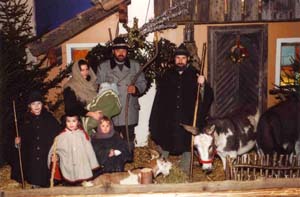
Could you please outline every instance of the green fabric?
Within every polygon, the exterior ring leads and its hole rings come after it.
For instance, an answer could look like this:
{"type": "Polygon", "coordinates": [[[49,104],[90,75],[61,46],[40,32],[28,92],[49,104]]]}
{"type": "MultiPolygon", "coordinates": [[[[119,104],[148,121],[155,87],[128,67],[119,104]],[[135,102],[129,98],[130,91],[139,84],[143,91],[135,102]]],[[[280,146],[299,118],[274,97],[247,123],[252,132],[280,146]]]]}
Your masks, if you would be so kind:
{"type": "MultiPolygon", "coordinates": [[[[87,111],[94,111],[101,110],[105,116],[111,118],[117,115],[121,112],[121,106],[118,95],[113,91],[112,90],[108,90],[99,95],[98,95],[93,99],[91,103],[86,106],[87,111]]],[[[88,117],[82,117],[82,121],[84,129],[88,132],[89,136],[93,133],[93,129],[97,128],[98,122],[92,118],[88,117]]]]}

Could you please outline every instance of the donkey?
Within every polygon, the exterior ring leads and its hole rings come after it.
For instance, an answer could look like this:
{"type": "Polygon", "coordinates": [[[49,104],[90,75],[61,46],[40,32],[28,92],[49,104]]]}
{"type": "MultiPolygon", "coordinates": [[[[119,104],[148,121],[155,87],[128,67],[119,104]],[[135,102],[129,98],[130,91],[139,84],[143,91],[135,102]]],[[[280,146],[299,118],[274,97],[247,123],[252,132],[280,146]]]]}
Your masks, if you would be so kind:
{"type": "Polygon", "coordinates": [[[257,144],[258,150],[260,155],[277,153],[278,154],[288,154],[295,153],[299,158],[300,154],[300,105],[299,98],[290,96],[287,100],[283,101],[264,112],[260,118],[257,128],[257,144]]]}
{"type": "Polygon", "coordinates": [[[210,172],[212,171],[212,165],[215,155],[217,155],[221,158],[224,170],[225,170],[226,166],[226,158],[228,155],[231,159],[235,159],[239,155],[241,155],[251,150],[255,146],[256,142],[256,129],[259,117],[259,113],[257,109],[256,112],[252,112],[245,110],[235,112],[225,118],[219,118],[210,120],[205,128],[203,133],[196,135],[194,141],[194,145],[197,151],[198,155],[199,161],[202,165],[202,169],[205,171],[210,172]]]}

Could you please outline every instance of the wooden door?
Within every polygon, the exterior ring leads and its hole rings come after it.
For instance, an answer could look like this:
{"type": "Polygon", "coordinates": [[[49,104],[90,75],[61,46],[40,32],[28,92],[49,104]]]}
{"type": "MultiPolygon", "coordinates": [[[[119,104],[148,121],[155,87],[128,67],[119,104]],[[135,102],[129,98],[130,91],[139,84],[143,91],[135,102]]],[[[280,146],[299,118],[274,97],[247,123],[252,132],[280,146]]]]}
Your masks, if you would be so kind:
{"type": "Polygon", "coordinates": [[[235,109],[240,107],[249,106],[255,108],[257,107],[261,113],[266,108],[267,86],[267,66],[266,62],[267,52],[267,25],[249,25],[245,26],[235,26],[213,27],[208,27],[208,79],[214,91],[214,102],[211,109],[211,115],[214,117],[221,117],[231,112],[235,109]],[[238,39],[240,43],[239,48],[244,47],[244,51],[248,52],[248,57],[239,63],[233,63],[231,56],[233,50],[237,48],[237,43],[238,39]]]}

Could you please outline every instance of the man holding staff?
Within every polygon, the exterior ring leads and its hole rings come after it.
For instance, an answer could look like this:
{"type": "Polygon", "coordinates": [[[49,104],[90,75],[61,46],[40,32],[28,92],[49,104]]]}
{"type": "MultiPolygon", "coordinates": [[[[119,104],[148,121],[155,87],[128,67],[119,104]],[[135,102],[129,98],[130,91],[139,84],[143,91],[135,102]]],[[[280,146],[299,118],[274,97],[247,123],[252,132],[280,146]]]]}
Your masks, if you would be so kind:
{"type": "Polygon", "coordinates": [[[181,155],[180,167],[185,173],[189,173],[191,154],[191,134],[184,129],[180,124],[192,125],[194,117],[195,103],[197,96],[197,88],[200,83],[200,92],[197,119],[197,127],[201,130],[204,126],[206,117],[213,99],[213,93],[211,88],[205,80],[204,76],[199,74],[197,70],[188,63],[189,57],[189,53],[185,45],[181,44],[175,51],[175,65],[165,72],[161,78],[157,80],[157,90],[150,118],[150,131],[152,139],[161,147],[163,156],[168,157],[168,154],[181,155]]]}

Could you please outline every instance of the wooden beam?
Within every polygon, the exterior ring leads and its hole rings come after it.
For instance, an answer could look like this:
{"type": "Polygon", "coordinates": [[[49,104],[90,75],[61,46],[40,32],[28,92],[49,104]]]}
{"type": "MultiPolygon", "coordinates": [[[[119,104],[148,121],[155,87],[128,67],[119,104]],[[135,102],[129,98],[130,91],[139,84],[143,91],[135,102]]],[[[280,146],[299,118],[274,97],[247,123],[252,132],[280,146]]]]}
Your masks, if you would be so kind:
{"type": "Polygon", "coordinates": [[[118,5],[124,2],[126,0],[99,0],[99,1],[102,5],[105,10],[107,10],[111,9],[117,5],[118,5]]]}
{"type": "Polygon", "coordinates": [[[248,196],[294,196],[300,193],[300,179],[260,179],[253,181],[225,181],[203,182],[176,184],[159,184],[137,185],[116,185],[96,186],[88,188],[78,187],[57,187],[50,189],[39,189],[29,190],[9,191],[4,191],[2,196],[9,197],[14,197],[21,196],[25,197],[48,196],[58,197],[63,196],[73,197],[84,196],[92,197],[101,195],[102,196],[152,196],[156,195],[177,196],[240,196],[245,194],[248,196]]]}

